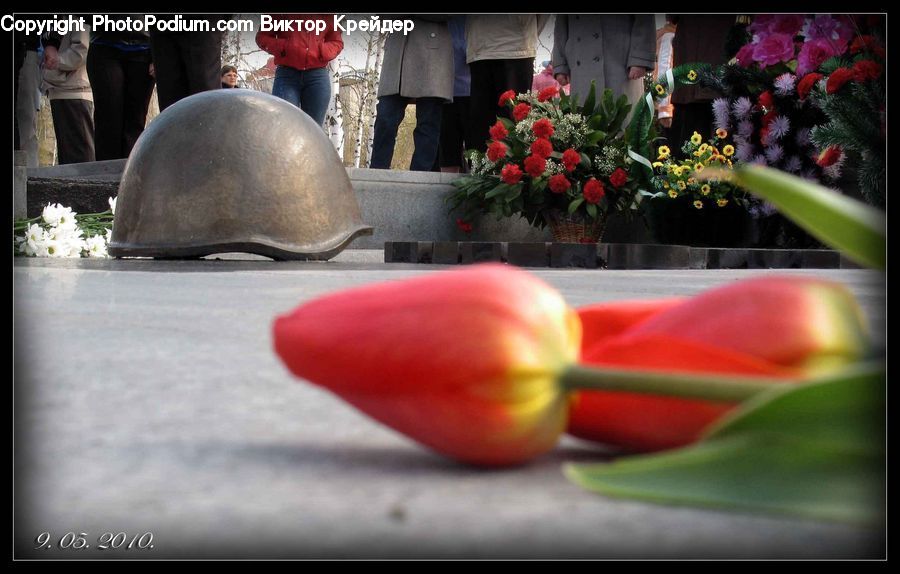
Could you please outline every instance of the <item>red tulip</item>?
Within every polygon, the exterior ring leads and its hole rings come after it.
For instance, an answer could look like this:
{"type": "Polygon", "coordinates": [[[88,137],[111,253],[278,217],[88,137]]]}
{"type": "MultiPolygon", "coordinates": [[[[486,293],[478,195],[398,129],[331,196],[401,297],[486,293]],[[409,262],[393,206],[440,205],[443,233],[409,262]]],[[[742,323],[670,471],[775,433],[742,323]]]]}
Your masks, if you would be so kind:
{"type": "MultiPolygon", "coordinates": [[[[865,326],[861,313],[851,294],[838,284],[812,278],[771,276],[733,283],[682,301],[672,300],[632,303],[610,303],[578,309],[583,326],[582,363],[600,366],[700,373],[735,374],[793,379],[809,377],[859,360],[866,352],[865,326]]],[[[573,400],[568,431],[575,436],[641,451],[649,451],[677,447],[696,441],[705,428],[737,405],[727,403],[608,391],[579,391],[573,400]]]]}
{"type": "Polygon", "coordinates": [[[566,425],[568,401],[558,379],[567,366],[577,361],[581,334],[580,321],[558,292],[534,276],[511,267],[490,264],[352,289],[316,299],[277,319],[274,325],[275,350],[293,374],[330,390],[376,420],[445,455],[473,464],[493,466],[519,464],[553,448],[566,425]]]}

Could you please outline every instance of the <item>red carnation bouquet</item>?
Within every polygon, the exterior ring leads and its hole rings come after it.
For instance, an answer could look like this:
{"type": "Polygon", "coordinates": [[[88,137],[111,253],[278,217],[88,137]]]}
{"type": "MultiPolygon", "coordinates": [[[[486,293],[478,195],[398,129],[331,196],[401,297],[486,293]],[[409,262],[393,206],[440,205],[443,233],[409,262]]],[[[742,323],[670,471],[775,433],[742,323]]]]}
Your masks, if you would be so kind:
{"type": "Polygon", "coordinates": [[[568,96],[553,86],[539,92],[517,94],[511,90],[501,95],[499,105],[508,107],[512,119],[499,118],[492,127],[486,153],[468,151],[471,174],[454,181],[457,190],[448,199],[452,210],[461,209],[463,222],[474,222],[481,213],[494,214],[497,218],[523,216],[531,225],[542,228],[549,224],[557,241],[598,241],[609,213],[630,211],[636,207],[640,173],[629,156],[623,126],[631,108],[625,95],[615,99],[611,90],[605,90],[598,102],[593,85],[583,105],[579,105],[576,95],[568,96]]]}

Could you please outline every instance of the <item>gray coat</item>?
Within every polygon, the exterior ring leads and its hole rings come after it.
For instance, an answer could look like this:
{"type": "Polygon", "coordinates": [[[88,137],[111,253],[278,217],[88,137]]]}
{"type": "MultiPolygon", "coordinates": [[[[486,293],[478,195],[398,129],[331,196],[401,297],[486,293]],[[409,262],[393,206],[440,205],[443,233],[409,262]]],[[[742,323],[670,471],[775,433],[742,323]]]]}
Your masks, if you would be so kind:
{"type": "Polygon", "coordinates": [[[571,93],[579,95],[579,100],[583,102],[589,91],[591,80],[595,81],[598,97],[606,87],[611,88],[616,96],[634,90],[628,78],[628,68],[633,66],[644,67],[652,70],[655,63],[655,24],[653,15],[606,14],[570,15],[558,14],[556,18],[551,62],[554,74],[562,73],[570,75],[571,93]]]}
{"type": "Polygon", "coordinates": [[[400,33],[390,33],[386,39],[384,56],[377,96],[399,95],[410,98],[429,97],[437,97],[451,102],[453,97],[454,67],[452,40],[447,23],[448,16],[429,15],[414,17],[414,28],[407,37],[400,33]]]}

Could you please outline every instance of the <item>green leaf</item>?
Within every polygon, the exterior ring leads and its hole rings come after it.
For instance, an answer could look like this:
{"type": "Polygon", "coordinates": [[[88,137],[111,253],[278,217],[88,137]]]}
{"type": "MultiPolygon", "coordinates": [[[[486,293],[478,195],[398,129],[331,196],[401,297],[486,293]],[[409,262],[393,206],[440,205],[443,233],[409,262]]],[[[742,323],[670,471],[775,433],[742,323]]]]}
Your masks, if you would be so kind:
{"type": "MultiPolygon", "coordinates": [[[[881,270],[886,269],[886,218],[884,213],[868,205],[806,180],[771,168],[755,165],[744,165],[731,172],[730,179],[736,184],[773,203],[782,213],[819,240],[843,252],[849,257],[862,264],[881,270]]],[[[716,176],[722,176],[717,169],[716,176]]]]}
{"type": "Polygon", "coordinates": [[[588,155],[583,152],[580,153],[581,160],[581,164],[584,169],[590,171],[592,168],[592,164],[591,160],[588,155]]]}
{"type": "Polygon", "coordinates": [[[575,199],[569,204],[568,208],[568,212],[571,216],[580,206],[584,201],[584,197],[580,197],[575,199]]]}
{"type": "Polygon", "coordinates": [[[506,192],[505,201],[508,203],[512,202],[520,196],[522,191],[522,187],[521,183],[514,186],[510,186],[508,191],[506,192]]]}
{"type": "Polygon", "coordinates": [[[745,403],[740,410],[708,432],[704,441],[696,445],[660,454],[630,457],[610,464],[568,465],[563,469],[570,479],[586,489],[613,496],[635,498],[661,503],[780,513],[819,519],[870,525],[883,523],[885,508],[885,375],[882,367],[865,366],[824,380],[798,386],[779,387],[745,403]]]}
{"type": "Polygon", "coordinates": [[[508,185],[501,183],[491,190],[484,195],[484,199],[490,199],[499,195],[504,194],[508,189],[508,185]]]}
{"type": "Polygon", "coordinates": [[[588,116],[592,115],[595,107],[596,101],[596,90],[595,81],[592,79],[588,94],[581,111],[582,114],[588,116]]]}
{"type": "Polygon", "coordinates": [[[591,217],[596,219],[598,214],[597,210],[597,206],[594,204],[589,204],[585,207],[588,213],[591,217]]]}
{"type": "Polygon", "coordinates": [[[587,137],[587,141],[592,145],[604,139],[606,135],[604,132],[599,131],[595,131],[590,133],[587,137]]]}

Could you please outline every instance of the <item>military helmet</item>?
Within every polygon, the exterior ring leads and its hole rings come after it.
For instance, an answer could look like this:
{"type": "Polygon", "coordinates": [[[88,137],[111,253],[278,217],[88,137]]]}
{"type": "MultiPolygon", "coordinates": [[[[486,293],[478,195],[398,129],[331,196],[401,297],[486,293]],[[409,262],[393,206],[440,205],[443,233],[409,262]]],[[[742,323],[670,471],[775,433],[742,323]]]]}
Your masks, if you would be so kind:
{"type": "Polygon", "coordinates": [[[373,229],[362,222],[359,206],[346,171],[330,140],[310,117],[286,101],[264,93],[243,89],[205,91],[175,103],[153,120],[137,142],[125,166],[118,194],[115,222],[108,253],[117,257],[194,257],[232,251],[253,253],[279,259],[329,259],[341,251],[357,236],[371,234],[373,229]]]}

